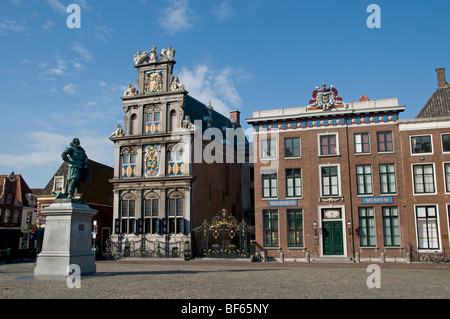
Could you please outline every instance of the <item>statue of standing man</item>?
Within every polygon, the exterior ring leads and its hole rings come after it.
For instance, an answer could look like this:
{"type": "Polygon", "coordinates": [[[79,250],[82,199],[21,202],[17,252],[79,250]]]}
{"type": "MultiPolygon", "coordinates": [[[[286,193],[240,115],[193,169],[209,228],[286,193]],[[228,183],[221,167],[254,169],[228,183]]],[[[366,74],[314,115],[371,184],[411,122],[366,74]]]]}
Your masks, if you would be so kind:
{"type": "Polygon", "coordinates": [[[62,152],[61,156],[64,161],[68,162],[69,166],[68,174],[67,179],[63,193],[65,195],[69,198],[74,198],[75,189],[79,186],[79,182],[86,182],[90,181],[89,165],[87,156],[84,150],[80,145],[80,142],[78,138],[74,138],[68,147],[62,152]]]}

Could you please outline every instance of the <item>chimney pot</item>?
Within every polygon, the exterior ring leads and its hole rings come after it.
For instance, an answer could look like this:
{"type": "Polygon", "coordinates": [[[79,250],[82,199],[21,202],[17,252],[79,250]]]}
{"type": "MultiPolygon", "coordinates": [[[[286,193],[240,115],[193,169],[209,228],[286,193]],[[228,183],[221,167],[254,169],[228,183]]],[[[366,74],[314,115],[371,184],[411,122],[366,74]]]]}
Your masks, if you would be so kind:
{"type": "Polygon", "coordinates": [[[235,122],[238,128],[240,125],[240,112],[237,110],[233,111],[231,111],[230,114],[230,119],[234,122],[235,122]]]}
{"type": "Polygon", "coordinates": [[[437,68],[436,70],[438,83],[438,87],[441,88],[446,87],[447,85],[445,74],[445,68],[437,68]]]}

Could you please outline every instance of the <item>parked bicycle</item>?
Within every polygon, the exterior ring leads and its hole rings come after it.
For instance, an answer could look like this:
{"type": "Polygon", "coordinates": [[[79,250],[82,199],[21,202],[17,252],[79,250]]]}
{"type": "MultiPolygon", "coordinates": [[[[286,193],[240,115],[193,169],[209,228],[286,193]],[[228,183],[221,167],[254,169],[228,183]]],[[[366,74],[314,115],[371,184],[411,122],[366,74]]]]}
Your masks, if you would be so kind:
{"type": "Polygon", "coordinates": [[[432,261],[434,263],[446,263],[445,252],[445,250],[441,251],[443,252],[435,251],[434,254],[433,258],[429,252],[428,252],[420,256],[420,261],[423,262],[430,262],[432,261]]]}

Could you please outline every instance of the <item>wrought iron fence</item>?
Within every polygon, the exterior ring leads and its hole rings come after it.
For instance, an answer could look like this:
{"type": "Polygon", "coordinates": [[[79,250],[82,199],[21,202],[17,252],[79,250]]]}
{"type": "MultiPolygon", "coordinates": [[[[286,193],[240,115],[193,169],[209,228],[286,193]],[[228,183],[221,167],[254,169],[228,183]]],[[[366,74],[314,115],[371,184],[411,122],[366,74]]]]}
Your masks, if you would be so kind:
{"type": "Polygon", "coordinates": [[[227,210],[223,209],[209,222],[205,220],[200,226],[194,229],[194,233],[201,235],[201,244],[200,255],[204,257],[249,257],[254,254],[255,247],[250,242],[250,235],[254,233],[254,228],[250,226],[244,221],[239,222],[235,217],[230,214],[227,210]]]}
{"type": "Polygon", "coordinates": [[[111,241],[110,239],[106,241],[106,248],[103,257],[106,259],[118,259],[130,257],[153,258],[188,258],[191,254],[190,242],[183,239],[171,241],[169,235],[162,239],[150,239],[142,235],[140,239],[129,240],[128,238],[123,239],[121,238],[117,241],[111,241]]]}

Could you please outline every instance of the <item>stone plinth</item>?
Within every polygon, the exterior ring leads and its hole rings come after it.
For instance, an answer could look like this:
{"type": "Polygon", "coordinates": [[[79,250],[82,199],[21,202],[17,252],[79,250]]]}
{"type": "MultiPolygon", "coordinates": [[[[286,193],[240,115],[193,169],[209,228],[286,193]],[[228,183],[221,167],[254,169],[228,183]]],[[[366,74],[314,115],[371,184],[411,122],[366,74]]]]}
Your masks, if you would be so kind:
{"type": "Polygon", "coordinates": [[[90,208],[84,201],[73,199],[56,199],[54,203],[42,210],[42,214],[46,217],[45,233],[41,252],[38,256],[34,273],[36,279],[60,279],[67,278],[72,272],[69,266],[74,264],[79,266],[82,275],[92,274],[96,273],[95,256],[91,249],[92,245],[92,217],[96,215],[97,211],[90,208]]]}

